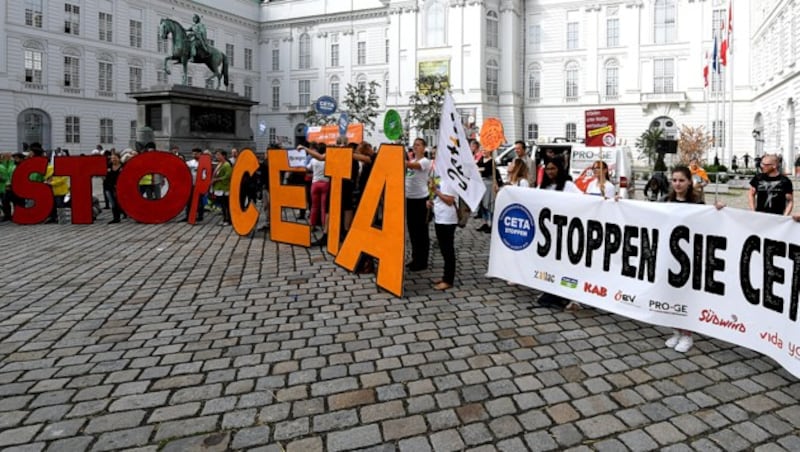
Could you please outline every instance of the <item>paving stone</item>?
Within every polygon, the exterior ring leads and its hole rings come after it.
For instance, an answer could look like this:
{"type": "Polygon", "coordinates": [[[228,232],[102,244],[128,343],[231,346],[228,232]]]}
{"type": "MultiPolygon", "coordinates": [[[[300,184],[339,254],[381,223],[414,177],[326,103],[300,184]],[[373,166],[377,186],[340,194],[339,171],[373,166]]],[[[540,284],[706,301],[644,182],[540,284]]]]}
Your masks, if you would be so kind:
{"type": "Polygon", "coordinates": [[[671,424],[667,422],[661,422],[645,427],[645,431],[654,439],[658,442],[663,445],[679,442],[684,440],[687,437],[671,424]]]}
{"type": "Polygon", "coordinates": [[[146,414],[144,410],[133,410],[105,415],[96,417],[90,420],[84,431],[91,434],[139,426],[142,422],[146,414]]]}
{"type": "Polygon", "coordinates": [[[325,432],[332,430],[338,430],[355,425],[359,422],[357,413],[355,409],[345,410],[332,412],[319,415],[313,418],[313,429],[314,433],[325,432]]]}
{"type": "Polygon", "coordinates": [[[343,393],[337,394],[328,397],[328,405],[331,410],[338,410],[363,405],[375,403],[375,393],[371,388],[343,393]]]}
{"type": "Polygon", "coordinates": [[[430,438],[431,443],[435,452],[446,451],[456,451],[464,448],[464,443],[457,430],[453,429],[438,432],[431,435],[430,438]]]}
{"type": "Polygon", "coordinates": [[[76,451],[87,450],[95,438],[91,436],[81,436],[77,437],[67,438],[51,442],[47,450],[48,452],[69,451],[76,451]]]}
{"type": "Polygon", "coordinates": [[[282,441],[307,434],[309,431],[309,418],[301,418],[288,421],[284,421],[279,423],[274,426],[274,437],[276,441],[282,441]]]}
{"type": "Polygon", "coordinates": [[[118,430],[101,434],[91,451],[102,451],[120,449],[146,445],[153,429],[152,425],[124,430],[118,430]]]}
{"type": "Polygon", "coordinates": [[[603,437],[624,431],[626,428],[624,424],[614,417],[609,415],[602,415],[580,420],[576,422],[577,427],[589,438],[594,439],[603,437]]]}
{"type": "Polygon", "coordinates": [[[327,437],[327,449],[331,452],[361,448],[377,444],[381,441],[381,435],[380,430],[377,424],[370,424],[343,431],[338,431],[330,433],[327,437]]]}
{"type": "Polygon", "coordinates": [[[0,447],[23,444],[31,441],[40,429],[43,428],[41,424],[21,427],[0,431],[0,447]]]}
{"type": "Polygon", "coordinates": [[[133,410],[144,408],[150,408],[162,405],[166,402],[169,392],[167,391],[159,391],[150,393],[125,396],[111,403],[108,409],[112,412],[118,411],[133,410]]]}
{"type": "Polygon", "coordinates": [[[200,435],[168,441],[159,452],[175,452],[192,451],[215,452],[223,452],[229,449],[230,439],[230,433],[226,432],[222,433],[214,433],[206,435],[200,435]]]}
{"type": "Polygon", "coordinates": [[[409,438],[402,440],[398,443],[399,451],[402,452],[428,452],[433,451],[428,441],[427,437],[421,436],[419,437],[409,438]]]}
{"type": "Polygon", "coordinates": [[[483,423],[475,423],[464,426],[459,429],[459,432],[464,442],[468,446],[473,446],[490,442],[493,440],[492,434],[488,427],[483,423]]]}
{"type": "MultiPolygon", "coordinates": [[[[240,449],[263,444],[268,441],[270,434],[270,426],[256,426],[247,428],[240,429],[234,434],[231,446],[234,449],[240,449]]],[[[309,448],[301,449],[308,452],[319,450],[322,448],[307,447],[309,448]]],[[[294,450],[290,448],[289,450],[294,450]]]]}
{"type": "Polygon", "coordinates": [[[382,423],[383,439],[387,441],[391,441],[421,434],[426,432],[427,427],[424,418],[419,415],[404,418],[387,420],[382,423]]]}
{"type": "Polygon", "coordinates": [[[651,436],[641,429],[631,431],[620,434],[618,438],[632,451],[644,451],[655,450],[660,446],[655,442],[651,436]]]}
{"type": "Polygon", "coordinates": [[[219,418],[215,415],[207,416],[165,422],[160,423],[157,428],[156,434],[154,440],[159,441],[170,438],[193,435],[200,433],[212,432],[216,430],[217,423],[219,418]]]}
{"type": "Polygon", "coordinates": [[[491,420],[489,423],[489,427],[496,437],[500,438],[504,438],[518,434],[522,431],[522,427],[515,417],[511,416],[505,416],[491,420]]]}

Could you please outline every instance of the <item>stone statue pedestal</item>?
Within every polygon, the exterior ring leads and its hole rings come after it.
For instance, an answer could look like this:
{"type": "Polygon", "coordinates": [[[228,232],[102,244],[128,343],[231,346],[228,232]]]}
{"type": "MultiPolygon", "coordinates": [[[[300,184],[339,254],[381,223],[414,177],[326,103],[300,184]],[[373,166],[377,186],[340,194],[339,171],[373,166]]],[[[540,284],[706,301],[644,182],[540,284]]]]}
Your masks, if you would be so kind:
{"type": "Polygon", "coordinates": [[[218,148],[228,151],[234,147],[240,149],[248,147],[256,151],[252,128],[250,110],[257,103],[238,94],[220,90],[201,88],[179,85],[156,85],[145,91],[127,93],[137,101],[137,128],[141,129],[146,127],[152,130],[153,140],[158,150],[168,151],[173,145],[178,145],[182,155],[188,156],[193,147],[213,150],[218,148]]]}

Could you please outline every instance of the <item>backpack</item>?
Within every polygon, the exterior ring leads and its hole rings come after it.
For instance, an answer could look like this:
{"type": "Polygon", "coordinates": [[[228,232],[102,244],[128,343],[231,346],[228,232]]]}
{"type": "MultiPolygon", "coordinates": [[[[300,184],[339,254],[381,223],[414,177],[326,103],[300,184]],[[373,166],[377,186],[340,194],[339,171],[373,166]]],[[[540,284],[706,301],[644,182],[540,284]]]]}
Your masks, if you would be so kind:
{"type": "Polygon", "coordinates": [[[457,222],[458,227],[463,228],[466,226],[470,216],[471,211],[469,207],[463,200],[464,199],[459,198],[456,211],[457,209],[458,224],[457,222]]]}

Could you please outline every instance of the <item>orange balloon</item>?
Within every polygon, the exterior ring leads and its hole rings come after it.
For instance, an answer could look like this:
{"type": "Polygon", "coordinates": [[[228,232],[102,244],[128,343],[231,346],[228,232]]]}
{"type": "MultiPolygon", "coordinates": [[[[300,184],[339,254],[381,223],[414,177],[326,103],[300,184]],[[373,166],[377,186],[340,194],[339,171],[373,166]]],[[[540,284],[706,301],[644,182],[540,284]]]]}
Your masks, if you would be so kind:
{"type": "Polygon", "coordinates": [[[504,134],[502,122],[496,118],[486,118],[484,121],[480,131],[480,140],[483,148],[492,151],[498,149],[506,140],[504,134]]]}

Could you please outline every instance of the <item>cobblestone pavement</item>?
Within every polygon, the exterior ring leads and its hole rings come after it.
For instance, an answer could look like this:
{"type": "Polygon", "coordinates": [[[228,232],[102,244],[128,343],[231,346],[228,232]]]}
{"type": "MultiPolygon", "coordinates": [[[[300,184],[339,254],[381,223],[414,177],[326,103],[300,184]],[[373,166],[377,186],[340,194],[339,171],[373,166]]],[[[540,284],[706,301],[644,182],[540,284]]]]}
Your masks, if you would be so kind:
{"type": "Polygon", "coordinates": [[[408,274],[404,300],[378,290],[371,275],[355,276],[336,266],[327,252],[272,243],[262,236],[239,237],[212,214],[205,224],[106,225],[107,210],[96,225],[1,226],[4,271],[0,272],[0,449],[69,451],[122,449],[180,451],[189,450],[336,451],[363,448],[379,451],[516,450],[800,450],[800,383],[770,359],[743,348],[701,337],[685,356],[663,346],[667,330],[588,308],[575,314],[534,307],[535,291],[484,277],[488,258],[488,237],[471,226],[457,232],[458,266],[456,288],[441,294],[430,287],[443,266],[434,244],[431,274],[408,274]]]}

